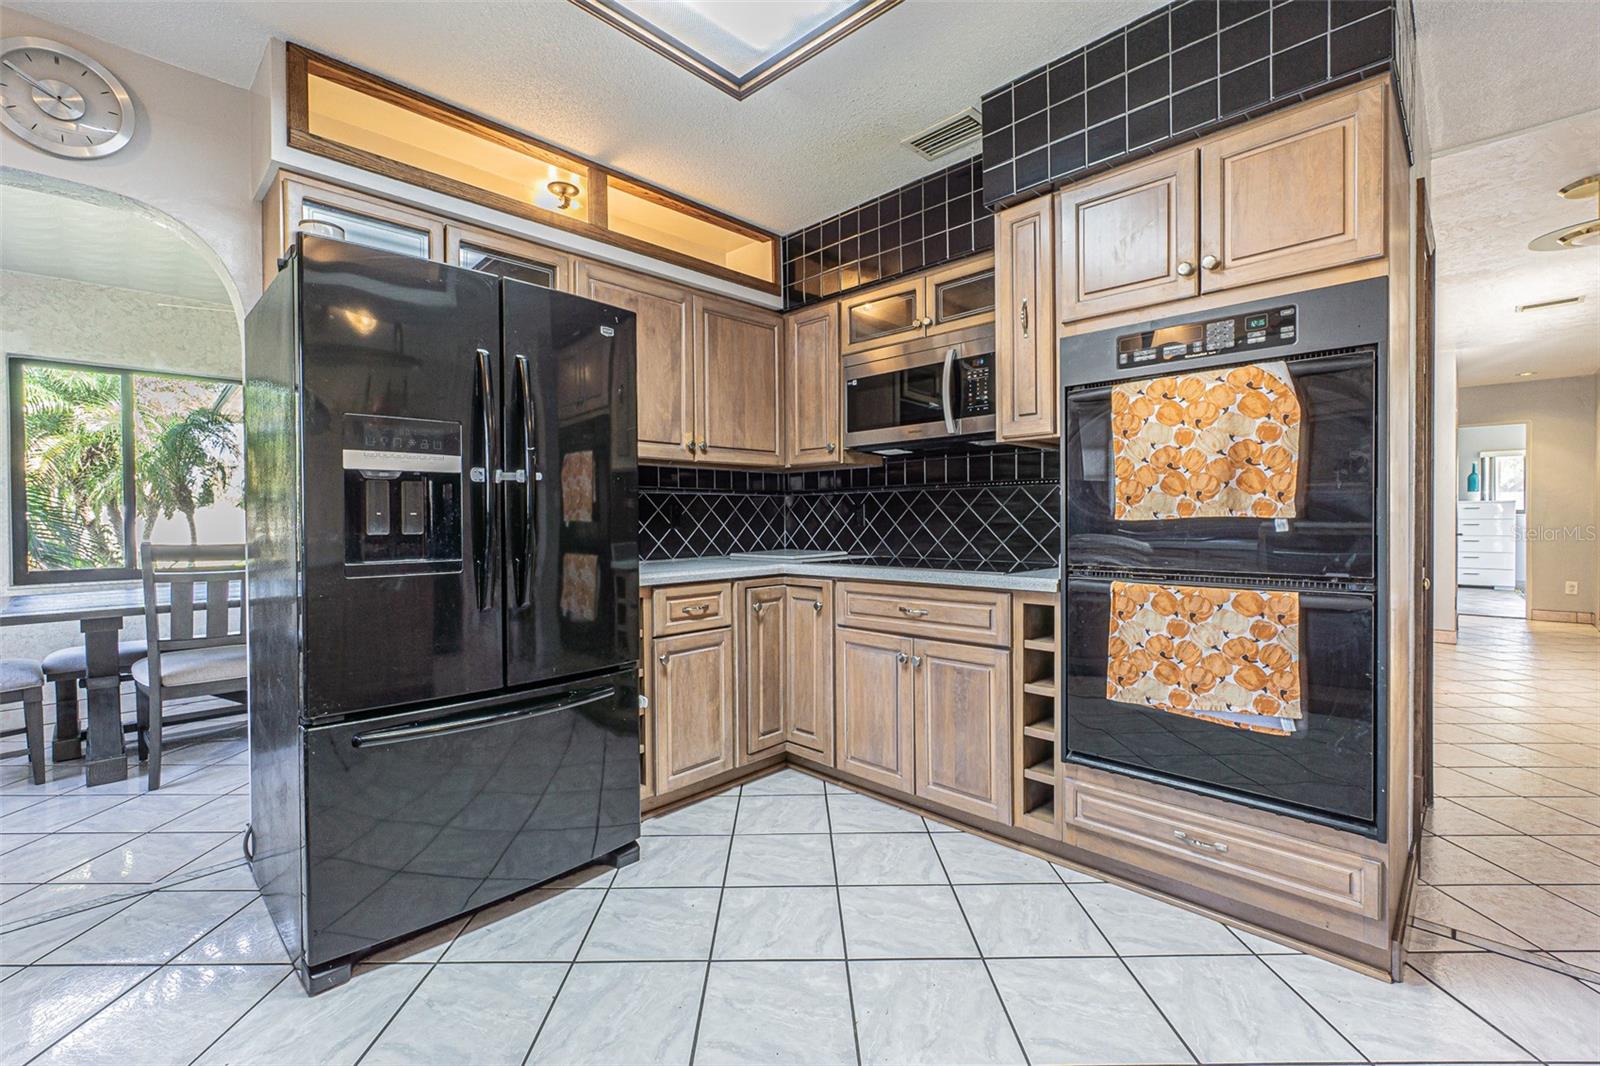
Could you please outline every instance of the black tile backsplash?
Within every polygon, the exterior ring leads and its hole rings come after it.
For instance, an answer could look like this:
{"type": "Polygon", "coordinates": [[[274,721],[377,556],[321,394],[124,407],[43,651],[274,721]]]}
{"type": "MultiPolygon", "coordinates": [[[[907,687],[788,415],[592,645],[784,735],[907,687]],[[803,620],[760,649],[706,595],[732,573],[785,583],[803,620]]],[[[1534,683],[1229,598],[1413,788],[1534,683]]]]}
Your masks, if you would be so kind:
{"type": "Polygon", "coordinates": [[[797,473],[747,473],[664,467],[640,467],[640,550],[643,560],[657,560],[786,548],[842,551],[871,556],[919,560],[929,565],[952,561],[1003,562],[1042,567],[1056,566],[1059,543],[1059,455],[1053,451],[997,448],[890,458],[881,466],[797,473]]]}
{"type": "MultiPolygon", "coordinates": [[[[981,185],[981,158],[976,156],[782,238],[782,249],[785,304],[790,309],[993,248],[994,228],[981,185]]],[[[1051,137],[1047,113],[1040,107],[1032,107],[1029,122],[1013,125],[1008,117],[1013,95],[985,110],[984,127],[1001,131],[992,144],[986,139],[983,150],[1011,156],[1037,151],[1039,170],[1048,170],[1043,150],[1051,137]]],[[[1016,86],[1016,98],[1024,102],[1048,97],[1047,81],[1041,73],[1034,84],[1016,86]]],[[[1025,172],[1036,165],[1031,161],[1024,164],[1025,172]]]]}
{"type": "Polygon", "coordinates": [[[1397,66],[1396,4],[1406,0],[1180,0],[984,97],[984,129],[982,165],[983,202],[991,208],[1012,202],[1329,89],[1397,66]]]}

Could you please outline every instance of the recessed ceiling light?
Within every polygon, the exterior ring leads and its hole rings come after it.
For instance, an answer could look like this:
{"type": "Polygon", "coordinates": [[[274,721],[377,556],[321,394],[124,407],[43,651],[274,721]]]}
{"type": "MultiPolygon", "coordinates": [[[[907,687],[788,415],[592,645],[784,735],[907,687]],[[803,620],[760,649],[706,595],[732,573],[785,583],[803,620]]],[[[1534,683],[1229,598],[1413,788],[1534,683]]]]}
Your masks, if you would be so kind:
{"type": "Polygon", "coordinates": [[[1526,378],[1534,376],[1536,372],[1529,370],[1519,372],[1516,376],[1522,378],[1526,378]]]}
{"type": "Polygon", "coordinates": [[[1534,239],[1529,245],[1530,250],[1552,251],[1583,247],[1600,246],[1600,174],[1594,174],[1575,181],[1558,190],[1558,195],[1571,200],[1596,199],[1597,217],[1552,231],[1534,239]]]}
{"type": "Polygon", "coordinates": [[[1577,295],[1526,304],[1515,305],[1515,311],[1519,313],[1538,310],[1542,310],[1582,303],[1584,295],[1577,295]]]}

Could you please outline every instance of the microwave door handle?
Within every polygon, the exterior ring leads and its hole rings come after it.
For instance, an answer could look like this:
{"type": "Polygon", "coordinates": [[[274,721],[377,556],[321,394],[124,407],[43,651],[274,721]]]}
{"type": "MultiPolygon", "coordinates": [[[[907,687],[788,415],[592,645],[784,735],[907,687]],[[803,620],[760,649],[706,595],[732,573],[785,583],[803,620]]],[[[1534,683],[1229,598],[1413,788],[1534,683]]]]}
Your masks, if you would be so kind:
{"type": "Polygon", "coordinates": [[[941,397],[944,423],[947,432],[953,435],[957,432],[952,393],[953,385],[953,372],[959,349],[953,347],[946,351],[943,363],[942,374],[941,397]]]}

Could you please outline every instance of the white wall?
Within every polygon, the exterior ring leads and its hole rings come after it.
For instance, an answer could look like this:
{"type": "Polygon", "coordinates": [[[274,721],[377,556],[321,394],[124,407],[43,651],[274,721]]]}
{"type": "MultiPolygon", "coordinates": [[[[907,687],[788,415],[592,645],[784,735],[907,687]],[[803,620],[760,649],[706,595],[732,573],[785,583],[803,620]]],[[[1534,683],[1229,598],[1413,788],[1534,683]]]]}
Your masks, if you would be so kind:
{"type": "Polygon", "coordinates": [[[138,109],[138,124],[131,144],[107,158],[90,160],[63,159],[38,150],[7,133],[0,133],[0,165],[92,186],[132,198],[168,214],[202,242],[223,267],[246,310],[260,292],[260,213],[254,199],[250,171],[250,97],[248,91],[194,74],[32,16],[5,9],[5,36],[28,35],[48,37],[78,48],[102,62],[124,82],[138,109]]]}
{"type": "Polygon", "coordinates": [[[1463,425],[1459,428],[1457,454],[1455,487],[1457,500],[1484,499],[1487,491],[1486,472],[1478,460],[1483,451],[1509,451],[1526,449],[1526,427],[1520,424],[1501,425],[1463,425]],[[1475,464],[1479,465],[1480,494],[1470,494],[1466,487],[1469,474],[1475,464]]]}
{"type": "MultiPolygon", "coordinates": [[[[0,351],[7,355],[23,355],[238,379],[242,363],[237,319],[230,308],[201,310],[173,307],[171,298],[151,293],[0,270],[0,351]]],[[[7,656],[39,656],[79,639],[75,625],[11,628],[2,631],[7,656]]],[[[11,591],[10,490],[0,493],[0,596],[11,591]]],[[[10,431],[0,433],[0,468],[9,470],[10,431]]],[[[9,410],[9,374],[0,373],[0,410],[9,410]]],[[[30,586],[30,591],[65,590],[67,586],[30,586]]],[[[143,631],[136,618],[125,633],[143,631]]]]}
{"type": "Polygon", "coordinates": [[[1433,625],[1436,633],[1454,634],[1457,628],[1457,559],[1454,473],[1456,469],[1457,429],[1457,385],[1456,356],[1454,351],[1436,350],[1434,362],[1434,434],[1434,484],[1433,625]]]}
{"type": "Polygon", "coordinates": [[[1596,608],[1596,582],[1600,575],[1600,554],[1596,551],[1597,463],[1600,459],[1597,376],[1585,376],[1464,388],[1459,391],[1459,418],[1462,425],[1519,422],[1527,424],[1529,528],[1528,558],[1529,606],[1536,611],[1591,613],[1596,608]],[[1566,595],[1563,584],[1570,579],[1579,582],[1577,595],[1566,595]]]}

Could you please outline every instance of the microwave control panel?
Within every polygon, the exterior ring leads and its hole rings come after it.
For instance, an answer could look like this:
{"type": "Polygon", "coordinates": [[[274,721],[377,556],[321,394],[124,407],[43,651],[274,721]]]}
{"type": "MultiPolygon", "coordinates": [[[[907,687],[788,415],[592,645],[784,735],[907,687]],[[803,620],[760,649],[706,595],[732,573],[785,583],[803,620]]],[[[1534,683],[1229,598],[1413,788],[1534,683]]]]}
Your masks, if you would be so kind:
{"type": "Polygon", "coordinates": [[[1297,336],[1297,307],[1291,304],[1216,319],[1183,323],[1119,336],[1116,343],[1117,369],[1127,369],[1228,352],[1249,352],[1254,350],[1295,344],[1297,336]]]}
{"type": "Polygon", "coordinates": [[[985,355],[961,359],[958,366],[959,409],[961,417],[979,416],[993,413],[993,358],[985,355]]]}

